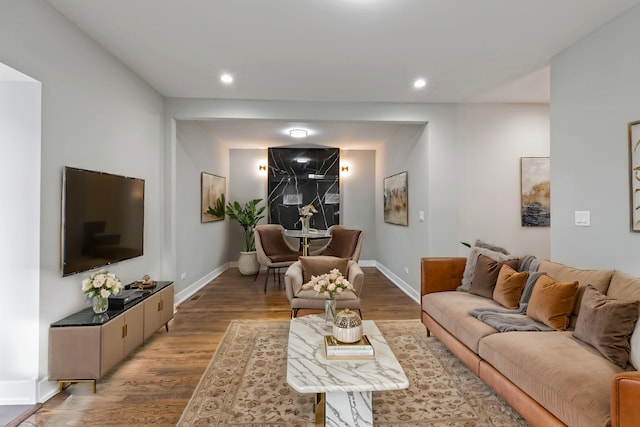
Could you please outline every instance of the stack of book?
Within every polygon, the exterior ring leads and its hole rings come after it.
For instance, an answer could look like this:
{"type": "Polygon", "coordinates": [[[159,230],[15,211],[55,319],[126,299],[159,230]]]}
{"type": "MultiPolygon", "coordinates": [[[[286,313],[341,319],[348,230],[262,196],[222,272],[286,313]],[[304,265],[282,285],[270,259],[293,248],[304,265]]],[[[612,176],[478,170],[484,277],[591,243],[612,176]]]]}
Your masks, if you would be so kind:
{"type": "Polygon", "coordinates": [[[340,360],[375,359],[375,353],[374,348],[366,335],[363,335],[361,339],[354,343],[343,343],[337,340],[331,335],[324,336],[325,357],[330,360],[340,360]]]}

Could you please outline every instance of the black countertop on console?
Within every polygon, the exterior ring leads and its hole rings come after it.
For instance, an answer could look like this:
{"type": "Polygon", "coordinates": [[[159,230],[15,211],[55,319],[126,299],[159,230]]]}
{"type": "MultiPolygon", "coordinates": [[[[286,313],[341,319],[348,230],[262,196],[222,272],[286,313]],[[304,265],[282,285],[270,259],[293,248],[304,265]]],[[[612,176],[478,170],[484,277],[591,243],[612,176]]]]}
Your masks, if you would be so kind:
{"type": "MultiPolygon", "coordinates": [[[[111,304],[107,312],[100,314],[94,313],[92,307],[87,308],[49,325],[52,327],[88,326],[101,326],[124,312],[134,306],[142,302],[147,298],[160,291],[173,283],[172,281],[157,281],[155,287],[150,289],[144,289],[142,296],[121,307],[112,307],[111,304]]],[[[124,288],[129,290],[131,283],[124,288]]]]}

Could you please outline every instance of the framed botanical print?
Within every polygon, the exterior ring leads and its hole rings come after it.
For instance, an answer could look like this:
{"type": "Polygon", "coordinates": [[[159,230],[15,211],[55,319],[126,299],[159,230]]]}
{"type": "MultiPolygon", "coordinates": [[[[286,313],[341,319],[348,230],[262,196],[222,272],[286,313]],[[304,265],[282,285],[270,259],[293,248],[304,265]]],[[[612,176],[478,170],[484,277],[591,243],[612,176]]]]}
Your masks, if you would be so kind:
{"type": "Polygon", "coordinates": [[[214,175],[206,172],[201,172],[201,223],[219,221],[224,219],[225,198],[226,182],[226,178],[214,175]],[[210,206],[212,208],[213,214],[209,210],[210,206]]]}

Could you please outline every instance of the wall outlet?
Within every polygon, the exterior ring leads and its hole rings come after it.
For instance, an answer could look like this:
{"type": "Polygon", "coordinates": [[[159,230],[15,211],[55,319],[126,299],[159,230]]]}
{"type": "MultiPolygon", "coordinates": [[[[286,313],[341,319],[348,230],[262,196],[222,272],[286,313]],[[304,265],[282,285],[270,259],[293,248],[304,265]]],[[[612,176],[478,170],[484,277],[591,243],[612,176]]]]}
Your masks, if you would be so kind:
{"type": "Polygon", "coordinates": [[[424,211],[419,211],[418,214],[419,221],[423,222],[424,220],[424,211]]]}
{"type": "Polygon", "coordinates": [[[187,277],[187,273],[185,272],[184,271],[181,275],[181,280],[183,280],[187,277]]]}
{"type": "Polygon", "coordinates": [[[409,274],[409,270],[408,267],[404,266],[406,267],[404,269],[406,274],[409,274]]]}

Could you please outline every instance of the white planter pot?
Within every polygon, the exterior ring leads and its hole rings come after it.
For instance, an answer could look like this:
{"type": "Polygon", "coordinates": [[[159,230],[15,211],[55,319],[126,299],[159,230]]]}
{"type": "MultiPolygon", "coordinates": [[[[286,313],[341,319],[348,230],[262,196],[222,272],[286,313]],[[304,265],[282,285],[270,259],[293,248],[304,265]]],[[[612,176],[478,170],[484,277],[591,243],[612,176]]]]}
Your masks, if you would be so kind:
{"type": "Polygon", "coordinates": [[[240,252],[240,256],[238,260],[238,266],[239,270],[242,275],[254,275],[260,270],[260,265],[257,260],[257,256],[255,251],[250,252],[240,252]]]}

